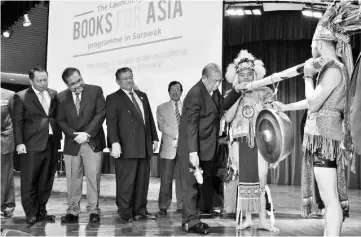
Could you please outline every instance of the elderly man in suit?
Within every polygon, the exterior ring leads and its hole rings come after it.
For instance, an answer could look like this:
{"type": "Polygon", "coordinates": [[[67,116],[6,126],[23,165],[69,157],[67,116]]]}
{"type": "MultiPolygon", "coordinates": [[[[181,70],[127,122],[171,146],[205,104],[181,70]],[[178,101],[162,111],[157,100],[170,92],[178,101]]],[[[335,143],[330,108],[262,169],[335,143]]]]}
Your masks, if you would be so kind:
{"type": "Polygon", "coordinates": [[[69,67],[64,70],[62,74],[62,79],[69,88],[58,94],[58,107],[57,120],[60,127],[65,135],[65,140],[63,152],[67,182],[67,197],[68,207],[66,215],[61,218],[62,223],[70,223],[77,222],[80,211],[80,202],[82,195],[82,189],[83,177],[84,171],[87,181],[87,194],[88,204],[86,208],[89,213],[89,222],[100,222],[99,196],[100,190],[100,181],[103,149],[106,147],[104,131],[102,125],[105,118],[105,101],[101,87],[84,83],[84,81],[79,70],[75,68],[69,67]]]}
{"type": "Polygon", "coordinates": [[[220,68],[217,64],[211,63],[206,65],[202,71],[202,78],[190,90],[187,94],[184,100],[182,114],[180,121],[179,138],[177,153],[181,163],[182,194],[183,200],[183,214],[182,225],[186,231],[193,233],[206,234],[211,233],[207,224],[200,221],[200,215],[198,208],[197,201],[199,197],[197,182],[195,176],[188,170],[191,168],[200,167],[203,171],[203,176],[209,176],[213,167],[213,162],[216,152],[220,124],[220,120],[224,111],[231,107],[241,95],[240,90],[245,88],[245,83],[236,84],[226,98],[223,98],[218,89],[223,79],[222,73],[220,68]]]}
{"type": "Polygon", "coordinates": [[[11,217],[15,208],[15,191],[14,184],[13,161],[14,141],[12,121],[11,121],[13,105],[13,100],[14,92],[1,88],[1,210],[3,213],[4,217],[11,217]]]}
{"type": "Polygon", "coordinates": [[[21,186],[21,195],[22,203],[26,216],[26,223],[33,224],[37,221],[54,221],[55,216],[47,214],[46,205],[51,194],[55,174],[57,167],[57,151],[60,147],[61,133],[55,120],[57,105],[57,91],[48,88],[48,74],[43,68],[35,67],[29,71],[29,75],[31,87],[14,95],[14,104],[13,121],[16,150],[20,156],[21,174],[20,172],[21,186]]]}
{"type": "Polygon", "coordinates": [[[180,99],[183,89],[181,83],[177,81],[173,81],[168,85],[168,90],[170,98],[170,101],[164,103],[158,106],[157,111],[157,117],[158,127],[162,134],[160,150],[160,189],[158,201],[160,215],[166,215],[172,200],[172,188],[174,172],[176,176],[176,188],[177,208],[177,212],[182,212],[182,202],[180,178],[180,169],[178,160],[176,154],[178,135],[178,131],[182,106],[182,102],[180,99]]]}
{"type": "Polygon", "coordinates": [[[123,221],[127,222],[144,219],[155,218],[153,215],[149,214],[146,205],[149,185],[150,167],[150,159],[158,145],[158,138],[156,128],[147,95],[143,92],[134,89],[134,83],[132,69],[125,67],[117,70],[115,74],[117,84],[121,87],[119,90],[107,96],[106,103],[106,117],[109,145],[111,145],[111,154],[115,159],[116,187],[116,204],[118,208],[118,213],[123,221]]]}

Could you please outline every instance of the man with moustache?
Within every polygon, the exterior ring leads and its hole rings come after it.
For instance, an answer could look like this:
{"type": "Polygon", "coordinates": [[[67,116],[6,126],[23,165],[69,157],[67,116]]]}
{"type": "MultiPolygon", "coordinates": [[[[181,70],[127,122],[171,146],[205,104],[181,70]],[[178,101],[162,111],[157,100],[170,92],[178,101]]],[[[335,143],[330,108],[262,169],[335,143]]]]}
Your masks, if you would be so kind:
{"type": "Polygon", "coordinates": [[[13,161],[14,141],[12,121],[13,100],[14,92],[12,91],[1,88],[1,210],[3,213],[4,217],[11,217],[15,208],[15,189],[14,182],[13,161]]]}
{"type": "Polygon", "coordinates": [[[20,156],[21,174],[20,172],[22,205],[26,216],[26,223],[33,224],[37,221],[54,221],[55,216],[47,214],[46,205],[51,193],[55,174],[57,167],[57,151],[60,147],[61,133],[55,120],[57,106],[56,101],[57,91],[48,88],[48,75],[46,71],[38,66],[29,70],[29,76],[31,85],[28,89],[18,92],[14,97],[14,103],[13,122],[16,150],[20,156]]]}
{"type": "Polygon", "coordinates": [[[177,81],[171,81],[168,87],[169,96],[171,100],[158,106],[157,111],[157,116],[158,128],[162,133],[162,137],[160,151],[160,189],[158,201],[160,215],[166,215],[172,200],[172,188],[174,172],[176,176],[176,188],[177,208],[177,212],[182,212],[182,203],[179,160],[176,155],[178,135],[178,130],[180,119],[182,106],[182,102],[180,99],[183,89],[181,83],[177,81]]]}
{"type": "Polygon", "coordinates": [[[213,160],[215,156],[219,131],[220,121],[224,111],[233,105],[241,95],[240,90],[245,88],[245,83],[236,84],[226,98],[223,98],[218,89],[223,79],[221,68],[217,64],[209,63],[202,69],[202,77],[200,81],[190,89],[184,100],[182,114],[180,121],[179,134],[179,138],[177,154],[180,160],[181,166],[182,194],[183,200],[183,214],[182,226],[190,233],[206,234],[210,233],[209,226],[205,223],[201,222],[197,204],[197,200],[199,196],[197,182],[194,175],[188,170],[191,168],[200,167],[203,171],[203,176],[206,177],[210,175],[213,167],[213,160]]]}
{"type": "Polygon", "coordinates": [[[123,221],[128,222],[135,220],[154,219],[153,215],[149,214],[146,205],[149,185],[150,167],[150,159],[158,145],[158,137],[150,105],[146,94],[138,90],[134,90],[134,82],[132,70],[126,66],[117,70],[115,74],[116,79],[116,83],[120,86],[119,90],[107,96],[106,103],[106,118],[109,143],[111,146],[111,154],[115,159],[116,187],[116,204],[118,208],[118,213],[123,221]]]}
{"type": "Polygon", "coordinates": [[[80,202],[82,195],[82,185],[84,171],[87,181],[87,194],[88,204],[86,208],[89,213],[89,222],[95,223],[100,221],[99,195],[100,191],[100,182],[102,159],[102,150],[106,147],[104,131],[102,127],[105,117],[105,101],[101,87],[89,84],[85,84],[80,72],[78,69],[69,67],[64,70],[62,74],[62,79],[69,88],[58,94],[58,106],[57,121],[65,136],[64,150],[63,151],[67,182],[67,197],[68,207],[66,215],[61,218],[62,223],[70,223],[77,222],[80,211],[80,202]]]}

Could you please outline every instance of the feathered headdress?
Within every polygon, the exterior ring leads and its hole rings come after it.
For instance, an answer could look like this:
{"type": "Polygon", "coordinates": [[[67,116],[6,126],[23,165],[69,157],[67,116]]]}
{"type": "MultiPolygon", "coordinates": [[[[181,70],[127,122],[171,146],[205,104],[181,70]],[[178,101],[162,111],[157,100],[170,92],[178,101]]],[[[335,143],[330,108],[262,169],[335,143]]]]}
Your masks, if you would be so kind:
{"type": "Polygon", "coordinates": [[[227,81],[233,84],[237,82],[233,81],[239,72],[245,69],[249,69],[254,71],[255,73],[255,79],[262,79],[266,73],[263,62],[260,60],[255,59],[255,57],[250,53],[246,50],[241,50],[236,59],[228,66],[227,71],[225,75],[227,81]]]}
{"type": "Polygon", "coordinates": [[[337,55],[342,58],[343,62],[346,67],[348,74],[349,78],[351,74],[353,69],[353,63],[352,52],[350,44],[350,35],[355,34],[361,32],[361,28],[360,7],[352,3],[355,1],[349,0],[342,0],[340,4],[335,5],[335,1],[330,5],[320,20],[316,28],[313,38],[313,40],[323,40],[334,41],[337,43],[336,46],[337,55]]]}
{"type": "MultiPolygon", "coordinates": [[[[347,80],[349,81],[354,67],[351,47],[350,42],[350,35],[361,32],[361,14],[360,16],[361,8],[358,6],[351,3],[355,2],[351,0],[342,0],[341,3],[335,6],[335,1],[330,5],[323,16],[320,20],[316,28],[313,40],[327,40],[336,42],[336,52],[338,56],[342,58],[342,61],[345,66],[347,73],[347,80]]],[[[347,100],[345,106],[344,114],[345,124],[345,132],[343,144],[345,150],[351,153],[353,152],[353,146],[350,131],[351,127],[350,124],[350,103],[349,99],[350,87],[347,81],[346,85],[347,100]]],[[[354,168],[354,162],[351,166],[352,171],[354,168]]]]}

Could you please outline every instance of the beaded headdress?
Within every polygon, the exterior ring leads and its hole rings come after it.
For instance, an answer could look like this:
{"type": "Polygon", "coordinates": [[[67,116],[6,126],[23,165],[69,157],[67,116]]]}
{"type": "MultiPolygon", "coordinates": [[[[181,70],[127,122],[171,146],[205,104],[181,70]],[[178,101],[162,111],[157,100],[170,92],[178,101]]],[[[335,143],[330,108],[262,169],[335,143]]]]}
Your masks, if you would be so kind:
{"type": "Polygon", "coordinates": [[[234,79],[237,75],[240,72],[246,69],[247,69],[251,70],[255,72],[255,79],[262,79],[266,73],[263,62],[262,61],[257,59],[250,53],[246,50],[241,50],[236,59],[228,66],[227,71],[225,76],[227,81],[232,84],[234,83],[234,79]]]}

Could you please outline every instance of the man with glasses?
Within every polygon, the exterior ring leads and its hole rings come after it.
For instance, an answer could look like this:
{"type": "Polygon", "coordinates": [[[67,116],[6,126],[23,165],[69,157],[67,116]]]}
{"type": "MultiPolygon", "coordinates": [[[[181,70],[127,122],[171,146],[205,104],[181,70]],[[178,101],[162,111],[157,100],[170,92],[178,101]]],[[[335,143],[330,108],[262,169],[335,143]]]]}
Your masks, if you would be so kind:
{"type": "Polygon", "coordinates": [[[105,119],[105,101],[101,87],[89,84],[85,84],[79,70],[75,68],[66,68],[62,74],[62,79],[69,88],[58,94],[58,104],[57,121],[65,136],[65,140],[63,152],[67,182],[67,197],[68,207],[66,215],[61,218],[61,223],[70,223],[77,222],[80,211],[80,202],[82,195],[82,185],[84,172],[87,179],[87,194],[88,204],[86,208],[89,213],[89,222],[100,222],[100,216],[99,201],[101,169],[102,161],[102,150],[106,147],[104,131],[102,125],[105,119]]]}
{"type": "Polygon", "coordinates": [[[221,69],[217,64],[211,63],[206,65],[202,71],[202,78],[190,90],[187,94],[184,100],[182,114],[180,121],[179,132],[179,138],[177,154],[179,158],[181,165],[182,195],[183,199],[183,213],[182,225],[186,231],[191,233],[206,234],[210,233],[209,226],[200,221],[200,215],[198,208],[197,200],[199,196],[197,182],[195,176],[190,172],[190,168],[192,169],[200,167],[203,171],[203,176],[209,176],[213,167],[213,162],[216,152],[220,121],[224,110],[232,106],[241,95],[240,90],[245,89],[246,83],[236,84],[226,98],[223,98],[218,89],[223,79],[221,69]]]}
{"type": "Polygon", "coordinates": [[[131,222],[137,220],[155,219],[155,216],[149,213],[147,209],[147,198],[149,186],[150,172],[150,160],[154,152],[158,146],[158,136],[153,116],[148,98],[146,93],[134,89],[134,81],[132,69],[128,67],[124,67],[117,70],[115,74],[116,82],[120,88],[115,92],[107,96],[106,101],[106,121],[109,141],[107,145],[111,146],[111,154],[115,159],[116,187],[116,204],[118,208],[118,213],[123,222],[131,222]]]}
{"type": "Polygon", "coordinates": [[[16,150],[20,156],[21,174],[20,172],[21,188],[21,201],[26,217],[27,224],[33,224],[37,221],[54,221],[55,216],[47,214],[46,206],[52,190],[54,178],[57,166],[57,151],[60,147],[61,133],[55,120],[57,106],[56,101],[57,95],[56,91],[48,88],[48,74],[44,69],[36,67],[29,70],[29,75],[31,87],[25,90],[18,92],[14,97],[13,125],[16,150]]]}
{"type": "Polygon", "coordinates": [[[177,208],[177,212],[182,213],[182,203],[179,160],[176,154],[178,135],[178,128],[180,120],[182,107],[182,102],[180,99],[183,90],[180,82],[176,81],[173,81],[169,83],[168,89],[170,100],[158,106],[157,111],[157,117],[158,127],[162,134],[162,139],[160,149],[160,189],[158,201],[160,211],[159,212],[160,215],[166,215],[172,200],[172,188],[174,172],[176,176],[176,188],[177,208]]]}

